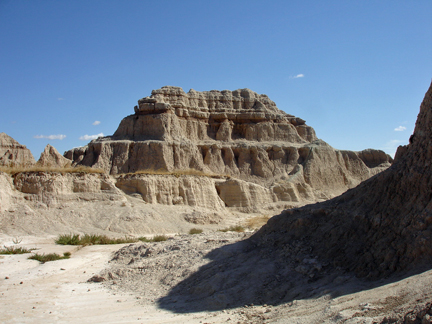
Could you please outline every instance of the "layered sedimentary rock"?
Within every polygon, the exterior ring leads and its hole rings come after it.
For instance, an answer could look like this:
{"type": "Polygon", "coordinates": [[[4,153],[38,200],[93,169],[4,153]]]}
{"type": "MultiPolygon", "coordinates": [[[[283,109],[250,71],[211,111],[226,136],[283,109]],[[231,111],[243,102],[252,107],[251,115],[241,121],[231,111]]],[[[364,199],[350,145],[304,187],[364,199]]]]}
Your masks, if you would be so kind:
{"type": "MultiPolygon", "coordinates": [[[[65,157],[74,161],[75,165],[79,164],[100,168],[111,174],[133,173],[142,170],[157,170],[167,172],[193,169],[208,174],[229,175],[243,181],[251,182],[264,188],[269,201],[274,201],[274,197],[290,201],[299,201],[308,197],[310,202],[332,197],[356,185],[388,167],[393,160],[383,152],[371,149],[360,152],[342,151],[336,150],[323,141],[317,138],[313,129],[300,118],[285,113],[277,108],[275,103],[265,95],[260,95],[248,89],[198,92],[192,89],[186,94],[181,88],[168,86],[153,91],[151,97],[140,99],[134,109],[135,113],[123,119],[114,135],[92,141],[85,147],[71,150],[65,153],[65,157]]],[[[220,192],[225,192],[229,186],[233,188],[232,183],[228,185],[219,185],[220,192]]],[[[224,201],[228,207],[233,203],[224,201]]],[[[238,188],[254,187],[242,185],[238,188]]]]}
{"type": "Polygon", "coordinates": [[[70,167],[72,163],[72,161],[64,157],[52,146],[48,144],[45,148],[36,164],[37,166],[42,167],[57,168],[61,168],[70,167]]]}
{"type": "Polygon", "coordinates": [[[122,176],[117,179],[116,186],[128,194],[139,194],[146,203],[156,203],[166,205],[186,205],[196,207],[201,207],[216,211],[220,211],[224,209],[225,205],[218,195],[215,189],[215,184],[213,179],[207,177],[189,176],[182,176],[178,177],[173,175],[131,175],[126,175],[122,176]]]}
{"type": "Polygon", "coordinates": [[[11,137],[4,133],[0,133],[0,166],[10,166],[14,167],[17,166],[24,167],[32,165],[35,163],[35,159],[29,149],[27,149],[25,145],[22,145],[15,140],[11,137]]]}
{"type": "Polygon", "coordinates": [[[372,278],[387,276],[395,272],[424,264],[430,266],[432,262],[432,164],[432,83],[421,105],[414,132],[408,146],[399,147],[394,164],[388,169],[338,197],[326,202],[293,210],[286,211],[270,220],[264,228],[253,238],[263,246],[276,246],[281,249],[295,241],[300,241],[316,256],[334,266],[338,266],[355,272],[360,276],[366,276],[372,278]]]}
{"type": "Polygon", "coordinates": [[[121,191],[117,188],[108,175],[91,173],[69,173],[47,172],[21,172],[13,176],[13,187],[19,192],[23,194],[26,200],[37,201],[42,202],[49,206],[56,206],[59,202],[72,201],[111,201],[124,199],[121,191]]]}

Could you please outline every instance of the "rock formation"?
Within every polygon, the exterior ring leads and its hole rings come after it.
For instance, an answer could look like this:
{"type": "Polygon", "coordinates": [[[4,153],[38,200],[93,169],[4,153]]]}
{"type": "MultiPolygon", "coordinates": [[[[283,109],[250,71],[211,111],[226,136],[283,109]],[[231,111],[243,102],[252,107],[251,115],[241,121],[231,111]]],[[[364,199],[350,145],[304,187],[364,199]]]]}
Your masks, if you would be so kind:
{"type": "Polygon", "coordinates": [[[23,167],[29,166],[34,164],[35,162],[34,158],[30,150],[26,148],[26,146],[22,145],[8,135],[4,133],[0,133],[0,166],[23,167]]]}
{"type": "Polygon", "coordinates": [[[288,210],[270,220],[266,226],[254,237],[261,244],[280,248],[294,241],[301,241],[310,248],[313,254],[335,266],[339,266],[363,276],[374,278],[387,276],[395,272],[425,264],[430,266],[432,259],[432,165],[432,83],[421,105],[414,132],[408,146],[399,147],[394,164],[388,169],[338,197],[326,202],[293,210],[288,210]]]}
{"type": "Polygon", "coordinates": [[[75,164],[100,168],[113,175],[148,170],[171,172],[193,169],[209,175],[229,175],[234,178],[226,183],[214,183],[226,206],[249,209],[251,197],[259,197],[263,202],[274,203],[280,201],[299,203],[313,202],[330,198],[340,194],[388,167],[393,160],[384,152],[370,149],[361,152],[341,151],[335,149],[316,137],[315,131],[300,118],[285,113],[277,108],[275,103],[265,95],[260,95],[248,89],[199,92],[191,89],[187,94],[179,87],[166,86],[152,92],[151,96],[139,100],[134,114],[123,119],[114,135],[93,140],[85,147],[74,149],[65,153],[66,158],[73,160],[75,164]],[[235,193],[243,202],[234,202],[232,193],[240,189],[250,193],[235,193]]]}
{"type": "Polygon", "coordinates": [[[40,157],[36,165],[40,167],[57,168],[61,168],[70,167],[72,163],[72,161],[62,156],[54,147],[49,144],[45,147],[45,148],[40,157]]]}

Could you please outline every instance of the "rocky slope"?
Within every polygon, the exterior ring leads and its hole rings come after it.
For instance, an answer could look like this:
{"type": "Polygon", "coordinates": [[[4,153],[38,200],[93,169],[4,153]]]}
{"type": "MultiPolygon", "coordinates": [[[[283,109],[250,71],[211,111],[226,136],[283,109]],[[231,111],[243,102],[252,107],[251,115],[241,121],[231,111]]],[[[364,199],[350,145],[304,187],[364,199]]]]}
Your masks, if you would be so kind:
{"type": "Polygon", "coordinates": [[[278,202],[301,203],[320,201],[340,194],[388,167],[393,160],[383,152],[369,149],[361,152],[341,151],[335,149],[316,137],[315,131],[300,118],[284,113],[265,95],[260,95],[248,89],[198,92],[193,90],[186,93],[180,88],[167,86],[153,91],[151,96],[139,100],[134,114],[123,119],[114,135],[93,140],[85,147],[74,149],[65,153],[65,157],[74,161],[74,165],[83,165],[100,168],[113,175],[148,170],[167,172],[194,170],[210,175],[227,175],[236,178],[226,183],[216,183],[216,189],[227,206],[243,208],[245,203],[233,201],[232,192],[237,196],[256,197],[254,193],[243,194],[237,190],[257,192],[262,199],[260,207],[278,202]]]}
{"type": "Polygon", "coordinates": [[[49,144],[47,144],[38,161],[35,165],[39,167],[54,168],[61,168],[70,167],[72,163],[72,161],[62,156],[54,147],[49,144]]]}
{"type": "Polygon", "coordinates": [[[4,133],[0,133],[0,166],[27,166],[34,165],[35,161],[33,156],[29,149],[26,148],[26,146],[22,145],[8,135],[4,133]]]}
{"type": "Polygon", "coordinates": [[[341,196],[327,202],[285,212],[273,218],[256,236],[257,241],[266,245],[283,246],[293,240],[302,239],[311,248],[314,254],[325,260],[331,260],[332,265],[342,267],[359,275],[374,278],[387,276],[395,272],[425,264],[430,266],[432,259],[432,170],[431,166],[432,156],[432,84],[421,105],[414,132],[408,146],[399,148],[395,162],[390,168],[347,192],[341,196]]]}

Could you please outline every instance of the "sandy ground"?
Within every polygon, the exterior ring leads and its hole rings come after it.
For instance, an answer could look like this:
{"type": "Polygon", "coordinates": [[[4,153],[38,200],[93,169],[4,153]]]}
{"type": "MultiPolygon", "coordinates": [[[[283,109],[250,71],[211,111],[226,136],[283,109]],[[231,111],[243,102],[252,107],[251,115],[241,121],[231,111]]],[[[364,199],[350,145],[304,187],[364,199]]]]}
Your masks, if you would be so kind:
{"type": "Polygon", "coordinates": [[[42,264],[38,261],[28,260],[28,254],[18,255],[2,255],[0,261],[0,322],[5,323],[187,323],[199,323],[214,314],[177,315],[171,312],[159,310],[155,305],[142,305],[137,298],[130,294],[115,292],[101,285],[87,282],[90,277],[99,272],[107,266],[113,252],[124,245],[98,246],[89,246],[79,249],[69,246],[61,246],[53,244],[53,238],[45,239],[34,237],[24,237],[20,246],[31,248],[37,248],[37,253],[49,253],[54,252],[60,254],[67,251],[72,252],[72,258],[42,264]]]}
{"type": "MultiPolygon", "coordinates": [[[[109,281],[102,283],[86,282],[95,274],[106,273],[107,269],[114,269],[112,260],[114,252],[122,248],[127,251],[129,245],[91,246],[79,247],[54,245],[54,236],[44,238],[25,235],[17,246],[36,248],[38,253],[62,253],[68,251],[72,253],[71,258],[42,264],[37,261],[27,259],[29,255],[0,255],[0,322],[5,323],[375,323],[381,321],[385,316],[403,314],[416,305],[424,304],[432,299],[432,271],[427,271],[417,275],[387,282],[383,281],[374,287],[359,283],[357,279],[350,277],[339,279],[339,289],[342,294],[334,298],[330,293],[272,306],[264,304],[227,308],[215,311],[179,312],[161,306],[154,297],[167,295],[166,285],[160,284],[151,276],[139,280],[152,280],[158,292],[147,295],[138,289],[126,289],[129,285],[113,284],[109,281]],[[355,285],[363,287],[351,293],[344,293],[355,285]]],[[[206,233],[189,238],[184,235],[176,240],[176,244],[191,244],[205,237],[206,233]]],[[[221,246],[242,238],[244,234],[228,233],[233,238],[221,240],[221,246]]],[[[0,239],[2,245],[12,246],[13,237],[3,235],[0,239]]],[[[195,261],[190,264],[191,269],[196,269],[197,265],[195,261]]],[[[220,233],[211,233],[206,236],[217,235],[221,238],[220,233]]],[[[157,264],[162,263],[161,259],[154,259],[157,264]]],[[[203,259],[199,265],[209,262],[203,259]]],[[[128,249],[136,249],[135,245],[128,249]]],[[[137,279],[137,286],[141,284],[137,279]]]]}

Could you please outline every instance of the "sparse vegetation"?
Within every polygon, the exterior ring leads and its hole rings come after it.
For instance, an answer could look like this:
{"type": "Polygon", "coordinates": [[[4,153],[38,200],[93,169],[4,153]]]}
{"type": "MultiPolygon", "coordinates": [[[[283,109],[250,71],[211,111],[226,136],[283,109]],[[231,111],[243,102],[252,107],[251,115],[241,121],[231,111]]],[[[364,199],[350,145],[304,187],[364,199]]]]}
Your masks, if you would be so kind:
{"type": "Polygon", "coordinates": [[[71,255],[71,253],[69,252],[65,252],[62,256],[56,253],[42,254],[40,254],[36,253],[28,258],[29,259],[36,260],[42,263],[44,263],[50,261],[54,261],[64,259],[69,259],[71,255]]]}
{"type": "Polygon", "coordinates": [[[231,178],[231,176],[227,174],[221,174],[223,175],[218,174],[206,173],[205,172],[194,169],[176,170],[171,172],[166,170],[158,169],[160,170],[147,169],[145,170],[139,170],[133,173],[129,173],[124,175],[142,174],[149,175],[172,175],[178,177],[186,175],[201,176],[205,177],[218,178],[231,178]]]}
{"type": "Polygon", "coordinates": [[[119,238],[110,238],[106,235],[86,234],[82,236],[78,234],[61,234],[55,241],[56,244],[67,245],[96,245],[113,244],[134,243],[138,241],[138,239],[129,237],[119,238]]]}
{"type": "Polygon", "coordinates": [[[35,250],[33,249],[29,249],[22,247],[17,247],[13,246],[9,247],[4,246],[4,248],[2,249],[0,249],[0,254],[18,254],[31,253],[32,250],[35,250]]]}
{"type": "Polygon", "coordinates": [[[236,226],[231,226],[227,228],[223,229],[221,229],[218,231],[225,232],[231,231],[234,232],[244,232],[245,230],[246,229],[242,226],[238,225],[236,226]]]}
{"type": "Polygon", "coordinates": [[[203,232],[203,230],[201,229],[195,228],[193,228],[189,230],[189,234],[193,235],[194,234],[199,234],[203,232]]]}
{"type": "Polygon", "coordinates": [[[159,242],[168,240],[168,237],[164,235],[157,235],[151,238],[141,237],[137,239],[143,242],[159,242]]]}
{"type": "Polygon", "coordinates": [[[43,167],[35,165],[33,166],[24,167],[14,166],[4,166],[0,167],[0,172],[4,172],[8,174],[13,175],[23,172],[50,172],[63,173],[61,174],[68,173],[92,173],[101,174],[106,172],[101,169],[84,166],[68,167],[61,168],[47,167],[43,167]]]}
{"type": "Polygon", "coordinates": [[[253,217],[246,220],[245,225],[248,228],[252,229],[256,229],[260,228],[267,223],[267,222],[271,217],[268,215],[262,215],[254,217],[253,217]]]}
{"type": "Polygon", "coordinates": [[[168,237],[164,235],[158,235],[154,236],[151,240],[151,242],[160,242],[168,240],[168,237]]]}
{"type": "Polygon", "coordinates": [[[81,235],[77,234],[62,234],[57,237],[55,241],[56,244],[65,245],[80,245],[84,246],[89,245],[97,245],[114,244],[135,243],[139,241],[146,242],[159,242],[168,240],[168,237],[164,235],[157,235],[151,238],[142,237],[136,238],[132,237],[116,238],[110,238],[106,235],[88,234],[81,235]]]}
{"type": "Polygon", "coordinates": [[[11,241],[15,244],[18,244],[22,242],[22,239],[18,238],[20,237],[16,237],[11,241]]]}

